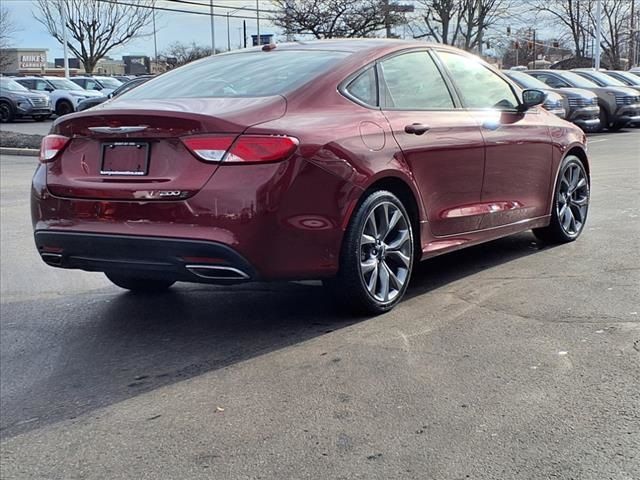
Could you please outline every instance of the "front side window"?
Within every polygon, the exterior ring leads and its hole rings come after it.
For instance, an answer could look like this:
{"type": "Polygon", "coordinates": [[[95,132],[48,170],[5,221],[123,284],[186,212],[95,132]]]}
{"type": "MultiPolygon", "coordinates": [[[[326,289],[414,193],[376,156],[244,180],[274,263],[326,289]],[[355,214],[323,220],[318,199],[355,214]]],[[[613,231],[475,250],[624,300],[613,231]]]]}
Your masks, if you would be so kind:
{"type": "Polygon", "coordinates": [[[435,64],[427,52],[421,51],[398,55],[385,60],[380,63],[383,74],[385,89],[385,106],[389,108],[408,110],[450,109],[455,107],[447,86],[435,64]]]}
{"type": "Polygon", "coordinates": [[[509,84],[499,76],[476,59],[448,52],[438,52],[438,54],[449,71],[464,101],[465,107],[479,109],[515,109],[519,104],[518,100],[509,84]]]}
{"type": "Polygon", "coordinates": [[[40,91],[46,91],[47,89],[51,89],[51,85],[47,82],[43,80],[36,80],[34,89],[40,91]]]}
{"type": "Polygon", "coordinates": [[[349,84],[346,89],[349,94],[359,100],[363,103],[372,106],[377,106],[378,102],[377,84],[377,80],[374,68],[370,67],[351,82],[349,84]]]}
{"type": "Polygon", "coordinates": [[[29,90],[19,83],[11,79],[7,78],[0,78],[0,87],[9,91],[20,92],[28,91],[29,90]]]}

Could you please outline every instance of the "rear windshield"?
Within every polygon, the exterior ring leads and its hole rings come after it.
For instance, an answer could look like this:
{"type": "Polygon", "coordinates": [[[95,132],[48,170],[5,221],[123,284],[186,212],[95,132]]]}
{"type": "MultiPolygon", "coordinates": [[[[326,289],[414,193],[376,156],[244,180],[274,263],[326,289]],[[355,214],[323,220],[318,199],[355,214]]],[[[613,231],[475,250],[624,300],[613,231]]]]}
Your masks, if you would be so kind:
{"type": "Polygon", "coordinates": [[[563,71],[560,75],[567,81],[572,83],[574,87],[583,88],[597,88],[598,86],[597,84],[573,72],[563,71]]]}
{"type": "Polygon", "coordinates": [[[543,82],[525,73],[520,72],[516,71],[509,71],[505,72],[507,76],[523,87],[533,89],[547,89],[550,87],[543,82]]]}
{"type": "Polygon", "coordinates": [[[82,87],[75,83],[65,78],[60,78],[56,79],[47,79],[53,85],[55,89],[67,90],[80,91],[85,91],[82,87]]]}
{"type": "Polygon", "coordinates": [[[343,52],[321,51],[288,51],[253,52],[219,55],[195,62],[166,73],[123,95],[122,98],[135,99],[199,98],[206,97],[245,97],[278,95],[290,91],[329,69],[348,54],[343,52]]]}

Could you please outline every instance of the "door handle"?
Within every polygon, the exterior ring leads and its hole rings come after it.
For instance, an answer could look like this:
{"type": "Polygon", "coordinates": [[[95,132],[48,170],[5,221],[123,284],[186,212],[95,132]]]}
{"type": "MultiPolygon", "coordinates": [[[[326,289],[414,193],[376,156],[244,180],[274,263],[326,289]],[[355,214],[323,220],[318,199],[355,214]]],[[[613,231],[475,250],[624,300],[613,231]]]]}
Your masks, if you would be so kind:
{"type": "Polygon", "coordinates": [[[414,124],[407,125],[403,128],[405,132],[410,134],[421,135],[427,132],[430,128],[429,126],[423,124],[417,123],[412,123],[414,124]]]}

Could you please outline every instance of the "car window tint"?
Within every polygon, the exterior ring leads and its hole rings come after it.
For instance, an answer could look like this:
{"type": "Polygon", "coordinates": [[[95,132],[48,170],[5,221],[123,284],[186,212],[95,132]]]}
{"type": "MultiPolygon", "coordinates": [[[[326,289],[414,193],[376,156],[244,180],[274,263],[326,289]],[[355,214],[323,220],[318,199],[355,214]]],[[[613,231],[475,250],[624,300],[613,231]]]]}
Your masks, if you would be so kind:
{"type": "Polygon", "coordinates": [[[427,52],[413,52],[392,57],[381,62],[385,87],[385,103],[386,107],[410,110],[433,109],[449,109],[455,107],[449,91],[437,67],[427,52]]]}
{"type": "Polygon", "coordinates": [[[490,108],[509,109],[516,108],[519,104],[518,100],[509,84],[499,76],[480,62],[472,58],[448,52],[439,52],[438,54],[451,74],[463,98],[466,107],[486,109],[490,108]]]}
{"type": "Polygon", "coordinates": [[[44,91],[47,89],[48,85],[49,84],[45,81],[41,80],[37,80],[36,82],[35,80],[35,86],[34,88],[35,90],[44,91]]]}
{"type": "Polygon", "coordinates": [[[368,105],[377,106],[378,102],[377,97],[377,83],[374,68],[368,68],[368,69],[351,82],[346,89],[348,93],[362,102],[368,105]]]}
{"type": "Polygon", "coordinates": [[[553,88],[565,88],[569,86],[567,83],[553,75],[540,73],[541,74],[535,73],[537,74],[532,74],[534,77],[543,82],[547,85],[553,88]]]}
{"type": "Polygon", "coordinates": [[[267,51],[223,54],[193,62],[157,77],[122,95],[130,99],[153,99],[221,97],[225,98],[267,96],[277,95],[287,93],[329,70],[350,54],[337,51],[310,51],[284,50],[280,51],[267,51]]]}
{"type": "Polygon", "coordinates": [[[85,89],[90,90],[97,90],[97,82],[93,80],[86,80],[85,84],[83,85],[82,85],[85,89]]]}

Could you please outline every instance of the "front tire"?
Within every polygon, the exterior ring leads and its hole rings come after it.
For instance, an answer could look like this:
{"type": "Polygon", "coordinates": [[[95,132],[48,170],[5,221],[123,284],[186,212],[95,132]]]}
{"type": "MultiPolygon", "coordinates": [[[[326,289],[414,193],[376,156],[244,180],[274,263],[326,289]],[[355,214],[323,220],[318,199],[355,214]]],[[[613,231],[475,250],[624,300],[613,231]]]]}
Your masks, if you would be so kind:
{"type": "Polygon", "coordinates": [[[165,291],[173,285],[176,281],[168,280],[152,279],[132,276],[124,274],[109,273],[105,273],[107,278],[118,287],[129,290],[133,292],[150,293],[165,291]]]}
{"type": "Polygon", "coordinates": [[[401,301],[406,291],[410,278],[415,254],[413,233],[411,219],[401,201],[389,191],[379,190],[369,194],[356,210],[345,233],[343,247],[341,252],[339,274],[327,283],[342,305],[357,314],[380,314],[390,310],[401,301]]]}
{"type": "Polygon", "coordinates": [[[12,122],[15,117],[15,113],[13,108],[10,103],[5,101],[0,101],[0,123],[5,123],[12,122]]]}
{"type": "Polygon", "coordinates": [[[70,101],[65,100],[60,100],[56,105],[56,115],[59,116],[63,116],[74,112],[74,108],[70,101]]]}
{"type": "Polygon", "coordinates": [[[566,243],[576,240],[583,231],[588,212],[590,197],[590,190],[589,179],[581,159],[573,155],[569,155],[562,162],[556,184],[551,219],[549,226],[533,230],[534,236],[546,243],[566,243]]]}

